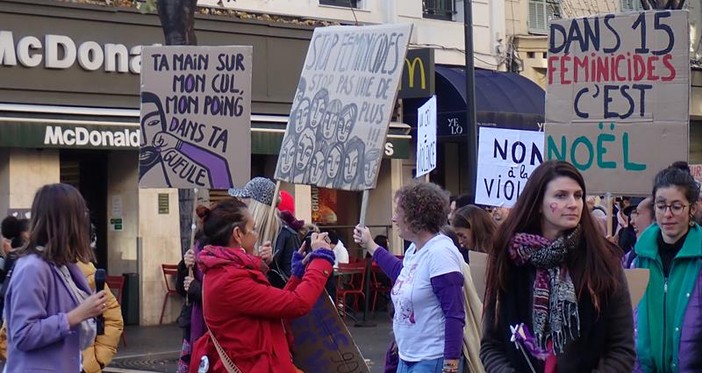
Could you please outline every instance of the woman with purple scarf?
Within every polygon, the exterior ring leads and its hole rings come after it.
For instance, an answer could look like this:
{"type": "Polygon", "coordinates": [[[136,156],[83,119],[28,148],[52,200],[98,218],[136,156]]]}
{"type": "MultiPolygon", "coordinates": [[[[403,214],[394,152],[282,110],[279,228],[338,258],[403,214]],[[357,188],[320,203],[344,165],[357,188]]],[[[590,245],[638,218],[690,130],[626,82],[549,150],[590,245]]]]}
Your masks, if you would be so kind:
{"type": "Polygon", "coordinates": [[[480,357],[487,372],[632,372],[635,358],[633,320],[629,292],[622,268],[619,263],[618,249],[601,235],[589,210],[584,208],[586,192],[583,176],[568,162],[548,161],[535,169],[508,217],[498,228],[488,263],[486,283],[491,284],[486,290],[480,357]]]}

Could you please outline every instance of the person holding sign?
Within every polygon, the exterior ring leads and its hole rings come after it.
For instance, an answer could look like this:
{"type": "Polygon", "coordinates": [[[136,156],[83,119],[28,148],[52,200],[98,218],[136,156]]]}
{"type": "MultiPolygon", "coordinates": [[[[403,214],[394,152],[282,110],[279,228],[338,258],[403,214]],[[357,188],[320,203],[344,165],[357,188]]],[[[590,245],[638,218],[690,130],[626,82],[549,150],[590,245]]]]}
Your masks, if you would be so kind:
{"type": "Polygon", "coordinates": [[[449,212],[449,195],[436,184],[418,182],[402,187],[396,192],[393,222],[398,228],[400,237],[413,243],[405,252],[404,261],[397,258],[375,243],[368,228],[358,224],[354,231],[354,241],[370,253],[383,271],[394,283],[391,296],[395,309],[393,328],[400,358],[397,373],[458,373],[465,321],[463,293],[462,257],[450,238],[440,233],[449,212]]]}
{"type": "Polygon", "coordinates": [[[284,320],[301,317],[310,311],[322,292],[325,284],[332,272],[334,255],[323,234],[313,234],[311,241],[312,252],[304,256],[305,244],[294,254],[292,276],[283,290],[272,287],[266,276],[268,267],[261,258],[253,255],[259,229],[246,205],[238,199],[232,198],[218,203],[211,209],[200,205],[196,211],[203,220],[203,232],[209,245],[205,246],[196,261],[203,273],[202,290],[202,302],[205,325],[209,331],[194,343],[190,373],[202,371],[218,372],[233,371],[264,373],[297,373],[291,357],[284,320]]]}
{"type": "Polygon", "coordinates": [[[603,237],[585,204],[586,189],[583,177],[572,164],[561,161],[550,161],[542,164],[534,170],[512,210],[495,234],[495,243],[488,260],[486,283],[491,284],[486,291],[480,356],[487,372],[631,372],[635,361],[633,318],[629,292],[623,270],[620,265],[617,248],[603,237]]]}
{"type": "Polygon", "coordinates": [[[699,351],[702,346],[702,325],[699,320],[702,307],[702,229],[693,219],[700,189],[691,174],[675,167],[670,167],[659,172],[654,180],[653,197],[656,223],[645,229],[641,234],[635,246],[636,257],[633,267],[649,269],[650,273],[648,286],[638,307],[637,318],[637,343],[638,363],[644,372],[697,372],[702,370],[702,356],[699,351]]]}

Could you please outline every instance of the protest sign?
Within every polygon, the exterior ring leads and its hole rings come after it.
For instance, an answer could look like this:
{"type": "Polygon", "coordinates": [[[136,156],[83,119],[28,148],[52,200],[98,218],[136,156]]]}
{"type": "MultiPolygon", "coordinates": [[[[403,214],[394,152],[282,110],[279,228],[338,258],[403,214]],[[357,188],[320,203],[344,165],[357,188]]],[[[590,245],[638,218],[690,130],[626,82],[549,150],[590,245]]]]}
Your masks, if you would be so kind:
{"type": "Polygon", "coordinates": [[[689,92],[690,88],[689,41],[688,15],[686,11],[650,11],[637,13],[610,14],[576,19],[553,21],[550,26],[547,86],[545,155],[547,159],[565,160],[574,164],[583,174],[587,181],[588,193],[601,194],[608,192],[627,195],[650,194],[651,180],[659,170],[678,160],[686,160],[688,155],[689,92]]]}
{"type": "Polygon", "coordinates": [[[480,127],[479,134],[479,144],[478,165],[476,189],[476,204],[505,207],[510,207],[515,203],[533,170],[543,162],[543,152],[544,132],[505,129],[486,127],[480,127]]]}
{"type": "Polygon", "coordinates": [[[374,188],[383,153],[383,148],[396,97],[412,26],[408,24],[394,24],[371,26],[340,26],[316,28],[311,41],[293,103],[276,168],[275,179],[291,183],[315,185],[326,188],[350,190],[365,190],[374,188]]]}
{"type": "Polygon", "coordinates": [[[141,133],[139,163],[139,186],[143,188],[189,188],[226,189],[243,184],[250,179],[250,130],[252,46],[195,47],[191,46],[166,46],[162,47],[144,47],[142,54],[141,93],[141,133]]]}
{"type": "Polygon", "coordinates": [[[648,286],[649,279],[650,273],[648,269],[640,269],[625,269],[625,274],[630,295],[632,308],[636,308],[641,300],[648,286]]]}
{"type": "Polygon", "coordinates": [[[291,320],[291,325],[294,338],[293,350],[294,364],[304,372],[334,372],[357,373],[370,372],[361,353],[344,323],[341,319],[335,306],[325,290],[316,303],[311,312],[297,319],[291,320]]]}
{"type": "Polygon", "coordinates": [[[430,172],[436,168],[437,148],[437,115],[436,96],[432,96],[425,104],[418,108],[418,118],[416,166],[416,177],[420,177],[430,172]]]}

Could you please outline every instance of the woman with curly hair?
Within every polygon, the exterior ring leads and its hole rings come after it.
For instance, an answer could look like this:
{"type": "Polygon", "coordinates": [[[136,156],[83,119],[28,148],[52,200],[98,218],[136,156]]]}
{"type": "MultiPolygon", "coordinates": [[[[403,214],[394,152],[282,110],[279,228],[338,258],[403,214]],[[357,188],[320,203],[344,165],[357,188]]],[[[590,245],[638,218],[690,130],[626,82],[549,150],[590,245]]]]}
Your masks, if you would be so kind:
{"type": "Polygon", "coordinates": [[[586,191],[583,176],[568,162],[548,161],[535,169],[508,217],[498,228],[493,249],[489,257],[486,283],[490,284],[486,292],[480,357],[487,372],[632,372],[635,357],[632,308],[626,280],[619,262],[618,248],[606,240],[599,230],[585,202],[586,191]]]}
{"type": "Polygon", "coordinates": [[[405,253],[404,260],[400,260],[374,242],[368,228],[361,225],[355,226],[354,241],[367,250],[385,273],[394,283],[391,294],[395,310],[393,326],[400,359],[397,372],[447,373],[458,372],[462,346],[465,317],[463,293],[462,257],[450,238],[440,233],[449,212],[449,198],[447,193],[435,184],[427,183],[414,183],[401,188],[396,192],[393,222],[399,231],[399,237],[412,242],[405,253]]]}

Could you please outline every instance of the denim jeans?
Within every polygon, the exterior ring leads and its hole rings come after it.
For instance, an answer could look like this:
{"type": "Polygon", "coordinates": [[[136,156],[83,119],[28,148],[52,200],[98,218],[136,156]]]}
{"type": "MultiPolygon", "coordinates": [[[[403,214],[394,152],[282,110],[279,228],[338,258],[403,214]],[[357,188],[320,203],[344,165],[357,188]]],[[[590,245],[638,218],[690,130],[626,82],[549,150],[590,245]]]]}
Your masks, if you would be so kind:
{"type": "Polygon", "coordinates": [[[397,373],[441,373],[443,366],[443,358],[437,358],[439,359],[428,360],[424,360],[417,362],[407,362],[401,359],[400,360],[398,366],[397,373]]]}
{"type": "MultiPolygon", "coordinates": [[[[417,362],[407,362],[400,359],[398,364],[397,373],[441,373],[443,366],[443,358],[439,358],[437,359],[429,360],[425,360],[417,362]]],[[[459,361],[459,367],[458,371],[462,373],[464,361],[462,357],[459,361]]]]}

